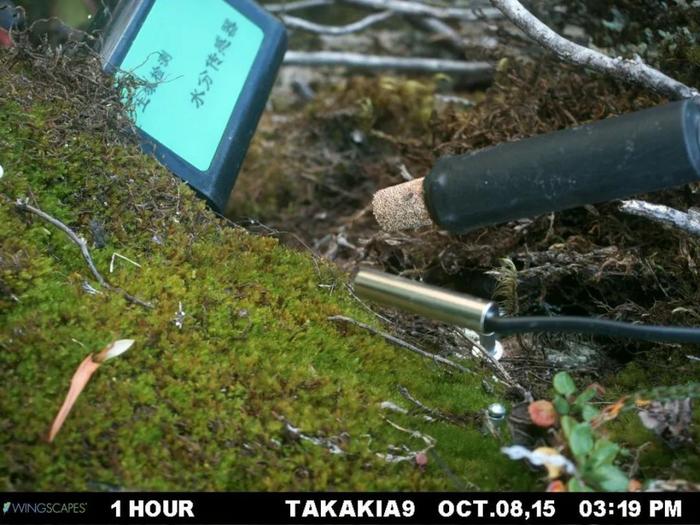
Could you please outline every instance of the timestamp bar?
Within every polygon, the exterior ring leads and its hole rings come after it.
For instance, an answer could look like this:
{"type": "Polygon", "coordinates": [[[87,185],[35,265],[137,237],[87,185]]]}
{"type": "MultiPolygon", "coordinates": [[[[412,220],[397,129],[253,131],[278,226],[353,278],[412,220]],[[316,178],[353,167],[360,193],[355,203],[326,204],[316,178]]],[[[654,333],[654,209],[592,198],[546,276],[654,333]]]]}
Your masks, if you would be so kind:
{"type": "Polygon", "coordinates": [[[659,524],[694,523],[700,514],[698,499],[694,494],[678,493],[388,493],[367,492],[361,493],[197,493],[193,492],[149,493],[126,492],[116,493],[0,493],[2,505],[1,525],[17,523],[89,523],[96,524],[154,523],[263,524],[273,523],[300,524],[462,524],[573,524],[618,524],[635,523],[659,524]]]}

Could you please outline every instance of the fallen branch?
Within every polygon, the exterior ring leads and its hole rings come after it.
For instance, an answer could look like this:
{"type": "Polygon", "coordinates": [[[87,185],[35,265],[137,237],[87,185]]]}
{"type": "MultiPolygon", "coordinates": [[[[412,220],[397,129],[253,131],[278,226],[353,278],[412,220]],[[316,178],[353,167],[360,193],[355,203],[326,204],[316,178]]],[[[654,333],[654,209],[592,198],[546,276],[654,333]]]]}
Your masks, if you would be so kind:
{"type": "Polygon", "coordinates": [[[471,373],[470,370],[450,360],[438,355],[430,353],[414,345],[385,332],[374,328],[369,325],[348,317],[342,316],[331,316],[327,318],[329,321],[349,323],[364,329],[374,334],[382,337],[386,340],[402,348],[409,350],[422,356],[456,369],[462,372],[471,373]]]}
{"type": "Polygon", "coordinates": [[[622,202],[620,209],[622,212],[637,216],[643,217],[662,224],[680,229],[688,233],[700,236],[700,213],[690,211],[686,213],[667,206],[655,204],[639,200],[627,200],[622,202]]]}
{"type": "Polygon", "coordinates": [[[421,410],[427,414],[430,419],[434,419],[448,421],[454,423],[459,423],[459,421],[453,416],[445,414],[438,410],[428,407],[411,394],[406,387],[399,386],[399,391],[402,396],[421,410]]]}
{"type": "Polygon", "coordinates": [[[287,27],[314,33],[335,36],[339,36],[362,31],[373,25],[386,20],[395,14],[391,11],[384,11],[386,12],[377,13],[370,15],[356,22],[342,26],[332,26],[319,24],[297,17],[286,15],[281,15],[281,18],[287,27]]]}
{"type": "Polygon", "coordinates": [[[18,209],[32,213],[38,216],[64,232],[80,249],[81,253],[91,272],[100,285],[104,288],[121,292],[126,299],[131,302],[149,308],[153,308],[152,304],[143,301],[129,294],[120,288],[111,286],[97,269],[87,247],[87,244],[84,238],[78,236],[74,231],[62,222],[41,210],[28,204],[25,200],[19,199],[14,203],[18,209]]]}
{"type": "Polygon", "coordinates": [[[396,429],[400,431],[408,434],[413,438],[422,440],[428,447],[422,451],[427,452],[430,448],[434,447],[437,442],[437,440],[431,436],[416,430],[413,430],[402,427],[388,419],[384,418],[386,422],[396,429]]]}
{"type": "Polygon", "coordinates": [[[344,0],[345,2],[373,9],[391,10],[401,14],[423,16],[442,19],[455,19],[467,21],[474,21],[484,19],[490,19],[499,18],[502,16],[498,9],[488,8],[469,8],[441,7],[429,5],[423,3],[406,0],[344,0]]]}
{"type": "Polygon", "coordinates": [[[402,71],[412,71],[436,73],[451,73],[465,77],[474,82],[479,82],[487,80],[492,76],[493,66],[486,62],[472,62],[427,58],[415,58],[369,55],[345,52],[329,52],[325,51],[313,52],[289,51],[285,54],[284,65],[311,66],[335,66],[379,70],[392,69],[402,71]]]}
{"type": "Polygon", "coordinates": [[[278,415],[277,419],[281,421],[285,424],[285,429],[289,436],[295,439],[311,442],[312,444],[326,448],[331,454],[340,455],[346,454],[345,452],[336,442],[340,442],[339,438],[334,439],[322,437],[313,437],[302,432],[299,428],[292,425],[287,419],[282,416],[278,415]]]}
{"type": "Polygon", "coordinates": [[[437,440],[431,436],[424,434],[419,431],[408,429],[400,426],[385,417],[384,420],[397,430],[408,434],[413,438],[422,440],[427,446],[420,450],[411,450],[405,445],[401,447],[389,446],[389,450],[399,451],[408,453],[400,455],[392,453],[376,453],[377,456],[389,463],[398,463],[406,461],[414,462],[419,466],[425,466],[428,460],[427,453],[436,445],[437,440]]]}
{"type": "MultiPolygon", "coordinates": [[[[445,105],[454,104],[458,106],[467,107],[473,107],[477,104],[473,100],[458,96],[442,94],[443,93],[437,93],[435,96],[436,101],[440,103],[445,105]]],[[[405,179],[408,180],[413,180],[411,179],[405,179]]]]}
{"type": "Polygon", "coordinates": [[[442,20],[435,18],[420,16],[412,16],[408,18],[411,23],[423,30],[433,34],[432,41],[440,43],[444,43],[459,53],[463,53],[468,49],[465,41],[458,31],[454,29],[442,20]]]}
{"type": "Polygon", "coordinates": [[[16,202],[16,207],[21,210],[30,212],[38,216],[56,227],[65,233],[80,249],[81,253],[87,264],[89,269],[100,285],[106,288],[111,287],[97,269],[91,256],[88,250],[86,240],[78,236],[75,232],[62,222],[39,209],[32,206],[23,200],[19,199],[16,202]]]}
{"type": "Polygon", "coordinates": [[[336,0],[301,0],[293,2],[284,2],[277,4],[273,4],[265,5],[264,8],[268,11],[273,13],[286,12],[330,5],[334,4],[336,0]]]}
{"type": "Polygon", "coordinates": [[[647,65],[638,57],[632,60],[619,57],[612,58],[583,46],[574,43],[561,36],[539,20],[516,0],[491,0],[491,3],[528,36],[545,48],[553,52],[557,57],[566,62],[585,67],[623,79],[629,82],[637,83],[663,95],[675,99],[689,98],[699,95],[697,89],[688,86],[647,65]]]}

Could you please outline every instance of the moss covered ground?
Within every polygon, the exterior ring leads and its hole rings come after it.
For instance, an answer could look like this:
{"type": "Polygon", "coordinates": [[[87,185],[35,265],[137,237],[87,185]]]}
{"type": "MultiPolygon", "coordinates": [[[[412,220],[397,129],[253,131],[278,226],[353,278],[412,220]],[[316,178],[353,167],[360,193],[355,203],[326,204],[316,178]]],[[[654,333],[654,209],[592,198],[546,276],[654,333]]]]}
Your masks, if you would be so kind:
{"type": "Polygon", "coordinates": [[[101,77],[95,60],[0,50],[0,162],[4,169],[0,191],[0,490],[169,489],[215,490],[312,489],[362,490],[381,489],[523,489],[539,485],[535,475],[501,455],[497,439],[484,435],[472,417],[497,397],[482,390],[481,380],[486,371],[471,362],[472,374],[452,372],[355,327],[328,321],[327,316],[341,314],[372,323],[372,317],[346,291],[343,274],[329,264],[281,246],[274,238],[255,236],[215,215],[191,190],[139,150],[120,130],[125,124],[110,80],[101,77]],[[46,432],[66,392],[72,373],[85,356],[122,337],[137,340],[127,354],[105,364],[92,378],[53,444],[45,441],[46,432]],[[438,409],[470,423],[427,422],[421,417],[382,412],[378,406],[384,400],[407,406],[397,390],[401,386],[438,409]],[[20,198],[61,221],[86,240],[96,266],[115,289],[99,287],[75,244],[58,228],[15,206],[20,198]],[[437,442],[424,469],[411,462],[389,463],[376,454],[425,448],[424,442],[394,428],[385,418],[403,427],[428,433],[437,442]],[[116,287],[154,305],[152,309],[128,301],[116,287]],[[112,271],[108,270],[115,252],[137,263],[139,267],[117,257],[112,271]],[[289,430],[287,422],[308,437],[321,439],[315,443],[289,430]],[[184,312],[181,328],[174,322],[179,311],[184,312]]]}

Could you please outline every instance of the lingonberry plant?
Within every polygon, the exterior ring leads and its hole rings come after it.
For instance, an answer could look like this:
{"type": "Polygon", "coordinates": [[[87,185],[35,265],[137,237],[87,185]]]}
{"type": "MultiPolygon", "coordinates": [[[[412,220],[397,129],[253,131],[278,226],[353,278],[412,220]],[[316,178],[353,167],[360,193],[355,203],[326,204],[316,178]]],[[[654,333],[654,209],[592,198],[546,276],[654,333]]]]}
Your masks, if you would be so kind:
{"type": "Polygon", "coordinates": [[[623,491],[636,485],[627,476],[616,463],[616,459],[627,450],[595,431],[605,419],[600,411],[592,402],[601,392],[601,388],[594,383],[579,393],[571,376],[565,372],[560,372],[554,376],[554,388],[557,393],[553,400],[553,407],[559,417],[560,436],[577,467],[576,472],[568,481],[567,488],[571,491],[601,490],[606,491],[623,491]]]}
{"type": "Polygon", "coordinates": [[[677,446],[685,442],[692,442],[689,436],[691,400],[700,396],[700,384],[693,382],[683,385],[656,388],[624,396],[601,410],[596,405],[595,399],[604,394],[604,389],[595,382],[579,392],[571,375],[566,372],[560,372],[554,376],[553,383],[555,394],[552,400],[538,400],[529,404],[528,413],[533,424],[548,431],[548,446],[543,446],[531,451],[519,446],[509,447],[503,450],[513,459],[527,458],[531,463],[546,467],[550,482],[548,491],[633,491],[642,489],[642,483],[624,472],[620,465],[624,457],[631,457],[630,451],[611,440],[602,428],[604,424],[613,420],[624,410],[639,409],[643,426],[654,431],[670,446],[677,446]],[[669,418],[673,419],[669,427],[669,418]]]}

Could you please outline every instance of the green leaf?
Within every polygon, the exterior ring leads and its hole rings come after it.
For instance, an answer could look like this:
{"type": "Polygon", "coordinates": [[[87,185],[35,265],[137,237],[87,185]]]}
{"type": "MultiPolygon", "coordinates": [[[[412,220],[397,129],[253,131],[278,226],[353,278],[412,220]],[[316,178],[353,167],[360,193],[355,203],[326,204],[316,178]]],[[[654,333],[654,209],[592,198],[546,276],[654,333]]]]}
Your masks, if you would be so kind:
{"type": "Polygon", "coordinates": [[[583,408],[582,413],[583,419],[587,422],[598,416],[600,413],[600,411],[592,405],[586,404],[583,408]]]}
{"type": "Polygon", "coordinates": [[[589,423],[583,422],[575,425],[572,429],[569,438],[569,445],[573,454],[576,456],[584,456],[592,450],[593,446],[593,438],[592,429],[589,423]]]}
{"type": "Polygon", "coordinates": [[[569,439],[572,430],[576,422],[574,419],[569,416],[563,416],[561,419],[561,426],[567,439],[569,439]]]}
{"type": "Polygon", "coordinates": [[[565,398],[559,395],[556,395],[553,400],[553,404],[558,414],[565,415],[569,413],[569,405],[565,398]]]}
{"type": "Polygon", "coordinates": [[[603,465],[595,469],[591,477],[595,485],[608,492],[626,491],[629,485],[629,480],[622,470],[615,466],[611,465],[603,465]]]}
{"type": "Polygon", "coordinates": [[[573,380],[570,375],[566,372],[559,372],[554,376],[553,383],[555,390],[560,394],[567,396],[572,395],[576,390],[575,384],[573,380]]]}
{"type": "Polygon", "coordinates": [[[578,396],[574,402],[574,404],[580,408],[584,407],[586,403],[592,399],[596,396],[596,391],[592,388],[588,388],[578,396]]]}
{"type": "Polygon", "coordinates": [[[615,458],[620,451],[620,447],[606,439],[602,439],[596,442],[591,459],[595,467],[599,467],[606,464],[612,464],[615,458]]]}
{"type": "Polygon", "coordinates": [[[571,478],[568,482],[567,487],[570,492],[592,492],[592,489],[590,488],[582,482],[575,478],[571,478]]]}

